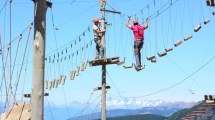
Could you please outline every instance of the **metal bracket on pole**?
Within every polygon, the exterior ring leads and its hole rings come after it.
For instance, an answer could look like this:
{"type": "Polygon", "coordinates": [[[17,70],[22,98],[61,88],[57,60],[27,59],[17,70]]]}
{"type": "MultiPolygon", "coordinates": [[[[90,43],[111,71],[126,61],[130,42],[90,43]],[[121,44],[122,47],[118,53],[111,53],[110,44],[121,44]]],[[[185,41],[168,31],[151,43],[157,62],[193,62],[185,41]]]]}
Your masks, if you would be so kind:
{"type": "Polygon", "coordinates": [[[108,10],[101,8],[100,11],[108,12],[117,14],[121,14],[122,13],[114,10],[108,10]]]}
{"type": "MultiPolygon", "coordinates": [[[[24,97],[29,98],[31,97],[31,94],[24,94],[24,97]]],[[[44,96],[49,96],[49,93],[44,93],[44,96]]]]}
{"type": "MultiPolygon", "coordinates": [[[[103,88],[101,87],[97,87],[93,89],[94,91],[101,90],[103,88]]],[[[111,87],[110,86],[106,86],[106,89],[110,89],[111,87]]]]}

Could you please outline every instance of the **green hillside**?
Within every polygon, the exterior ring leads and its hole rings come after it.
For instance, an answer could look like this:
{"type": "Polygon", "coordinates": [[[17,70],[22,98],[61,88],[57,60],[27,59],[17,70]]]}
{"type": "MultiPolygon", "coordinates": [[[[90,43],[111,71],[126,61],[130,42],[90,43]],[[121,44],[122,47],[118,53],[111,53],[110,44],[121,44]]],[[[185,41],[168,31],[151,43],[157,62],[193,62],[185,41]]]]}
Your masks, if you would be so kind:
{"type": "Polygon", "coordinates": [[[165,120],[166,118],[166,117],[158,115],[149,114],[145,114],[143,115],[135,115],[127,116],[119,117],[107,118],[107,120],[165,120]]]}
{"type": "Polygon", "coordinates": [[[204,104],[204,102],[201,102],[201,103],[192,107],[193,108],[178,110],[180,111],[176,112],[166,119],[167,120],[180,120],[184,117],[191,113],[192,112],[196,110],[204,104]]]}
{"type": "MultiPolygon", "coordinates": [[[[107,118],[107,120],[181,120],[181,119],[189,114],[190,114],[194,111],[196,111],[196,110],[204,105],[205,101],[203,101],[196,105],[192,107],[193,108],[178,110],[180,111],[176,112],[170,116],[168,117],[166,117],[158,115],[151,114],[137,115],[124,116],[118,117],[107,118]]],[[[210,107],[208,110],[206,116],[205,114],[201,115],[198,116],[198,120],[215,120],[215,107],[210,107]]]]}

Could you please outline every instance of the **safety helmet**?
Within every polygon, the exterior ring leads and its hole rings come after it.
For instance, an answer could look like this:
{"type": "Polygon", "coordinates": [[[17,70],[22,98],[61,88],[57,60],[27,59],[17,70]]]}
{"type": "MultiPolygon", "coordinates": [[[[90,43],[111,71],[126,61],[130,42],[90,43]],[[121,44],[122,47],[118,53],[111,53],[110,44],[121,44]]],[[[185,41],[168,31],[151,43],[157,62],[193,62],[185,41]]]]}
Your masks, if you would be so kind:
{"type": "Polygon", "coordinates": [[[133,19],[133,24],[138,24],[138,20],[136,18],[134,21],[133,19]]]}
{"type": "Polygon", "coordinates": [[[93,18],[93,22],[96,23],[100,22],[99,21],[98,18],[93,18]]]}

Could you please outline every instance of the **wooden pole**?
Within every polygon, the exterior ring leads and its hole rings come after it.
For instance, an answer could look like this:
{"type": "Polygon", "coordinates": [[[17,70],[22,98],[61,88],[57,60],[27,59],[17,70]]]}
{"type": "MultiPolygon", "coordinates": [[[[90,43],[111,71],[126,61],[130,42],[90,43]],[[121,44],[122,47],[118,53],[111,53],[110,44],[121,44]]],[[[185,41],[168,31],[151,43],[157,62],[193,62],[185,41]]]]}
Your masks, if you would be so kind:
{"type": "Polygon", "coordinates": [[[31,100],[32,100],[31,104],[32,108],[31,115],[31,120],[43,120],[44,112],[44,76],[45,52],[45,41],[46,37],[45,33],[46,29],[46,0],[35,0],[35,8],[34,27],[34,43],[33,62],[33,73],[32,92],[32,96],[31,100]]]}
{"type": "MultiPolygon", "coordinates": [[[[103,64],[102,67],[102,120],[106,120],[106,64],[103,64]]],[[[104,30],[106,28],[105,23],[105,11],[101,11],[101,30],[104,30]]],[[[106,45],[105,36],[105,32],[102,36],[101,40],[104,51],[104,58],[106,58],[106,45]]],[[[107,0],[100,0],[101,8],[101,9],[105,9],[106,1],[107,0]]]]}

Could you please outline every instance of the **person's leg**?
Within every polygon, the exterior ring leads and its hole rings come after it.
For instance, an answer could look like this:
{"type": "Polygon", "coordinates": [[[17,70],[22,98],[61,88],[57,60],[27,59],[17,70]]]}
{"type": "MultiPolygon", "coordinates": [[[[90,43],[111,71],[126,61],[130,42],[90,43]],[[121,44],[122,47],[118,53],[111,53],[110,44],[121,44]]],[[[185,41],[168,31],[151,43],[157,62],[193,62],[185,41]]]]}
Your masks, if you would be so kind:
{"type": "Polygon", "coordinates": [[[136,62],[136,66],[139,66],[140,64],[140,58],[139,60],[140,55],[139,52],[140,54],[138,47],[139,46],[139,42],[135,40],[134,43],[134,51],[136,62]]]}
{"type": "Polygon", "coordinates": [[[104,56],[104,51],[103,46],[101,41],[100,39],[98,44],[99,48],[99,52],[102,59],[104,56]]]}
{"type": "Polygon", "coordinates": [[[139,66],[141,67],[142,66],[141,63],[141,52],[140,52],[142,48],[143,44],[143,43],[142,39],[141,41],[138,41],[138,51],[139,57],[138,55],[139,59],[139,66]]]}
{"type": "Polygon", "coordinates": [[[96,44],[96,50],[95,59],[99,59],[99,50],[98,39],[94,39],[94,40],[96,44]]]}

